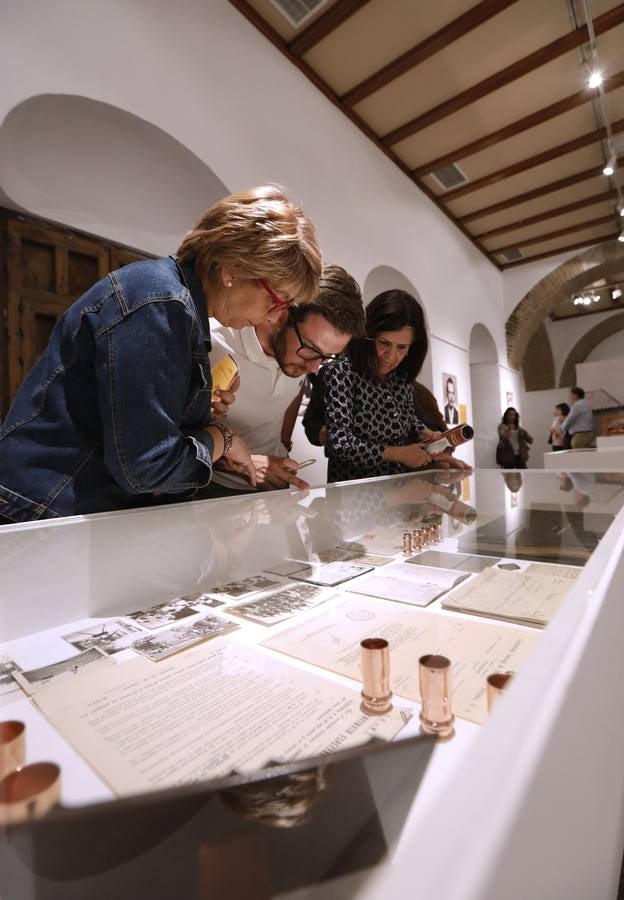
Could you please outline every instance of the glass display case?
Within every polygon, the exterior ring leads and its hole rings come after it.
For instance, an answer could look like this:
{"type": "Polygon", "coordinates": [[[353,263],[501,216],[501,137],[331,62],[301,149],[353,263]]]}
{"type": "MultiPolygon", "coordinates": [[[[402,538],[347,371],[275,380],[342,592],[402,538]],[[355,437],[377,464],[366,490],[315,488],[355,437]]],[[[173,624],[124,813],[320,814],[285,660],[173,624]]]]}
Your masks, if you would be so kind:
{"type": "Polygon", "coordinates": [[[535,471],[428,472],[333,485],[304,492],[276,492],[0,527],[0,721],[25,725],[25,742],[17,773],[31,771],[36,787],[11,788],[9,763],[1,790],[0,895],[13,899],[101,897],[362,897],[421,895],[470,898],[545,896],[607,896],[617,882],[623,840],[620,807],[624,774],[617,752],[624,730],[612,714],[621,700],[624,663],[615,642],[624,617],[618,598],[624,575],[624,473],[535,471]],[[452,663],[454,736],[445,742],[420,734],[419,659],[426,654],[448,657],[452,663]],[[373,637],[388,640],[393,709],[378,717],[361,708],[360,640],[373,637]],[[514,673],[495,705],[487,706],[487,676],[514,673]],[[36,788],[57,790],[39,802],[36,788]],[[590,792],[584,767],[593,772],[590,792]]]}

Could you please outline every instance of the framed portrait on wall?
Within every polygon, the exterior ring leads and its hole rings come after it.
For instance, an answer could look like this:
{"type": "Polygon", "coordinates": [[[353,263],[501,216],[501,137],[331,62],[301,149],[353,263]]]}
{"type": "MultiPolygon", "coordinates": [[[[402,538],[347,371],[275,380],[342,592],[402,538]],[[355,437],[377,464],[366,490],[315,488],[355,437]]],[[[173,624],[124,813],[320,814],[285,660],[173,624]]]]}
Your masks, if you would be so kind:
{"type": "Polygon", "coordinates": [[[457,376],[447,373],[442,373],[442,394],[444,401],[444,420],[449,425],[459,425],[459,410],[458,397],[457,376]]]}
{"type": "Polygon", "coordinates": [[[513,406],[513,394],[511,391],[507,391],[506,394],[506,407],[508,408],[512,406],[513,406]]]}

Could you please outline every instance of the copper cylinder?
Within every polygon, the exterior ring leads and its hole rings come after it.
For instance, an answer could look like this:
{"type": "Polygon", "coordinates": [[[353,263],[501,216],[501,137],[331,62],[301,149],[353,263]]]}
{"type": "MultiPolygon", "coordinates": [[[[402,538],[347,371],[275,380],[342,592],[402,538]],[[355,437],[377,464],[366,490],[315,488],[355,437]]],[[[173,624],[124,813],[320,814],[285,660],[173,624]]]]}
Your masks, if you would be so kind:
{"type": "Polygon", "coordinates": [[[412,551],[412,536],[410,532],[407,531],[403,533],[403,551],[404,555],[411,555],[412,551]]]}
{"type": "Polygon", "coordinates": [[[450,660],[444,656],[428,654],[421,657],[419,661],[419,679],[421,699],[421,733],[435,735],[440,740],[449,740],[454,734],[454,716],[451,711],[452,689],[452,670],[450,660]]]}
{"type": "Polygon", "coordinates": [[[392,709],[392,693],[390,685],[390,667],[389,644],[387,640],[380,638],[368,638],[361,641],[362,699],[361,710],[368,714],[383,714],[392,709]]]}
{"type": "Polygon", "coordinates": [[[23,722],[14,720],[0,722],[0,780],[22,766],[25,760],[26,751],[25,726],[23,722]]]}
{"type": "Polygon", "coordinates": [[[43,762],[27,766],[6,776],[0,783],[0,826],[33,820],[46,814],[60,799],[60,769],[55,763],[43,762]]]}
{"type": "Polygon", "coordinates": [[[508,683],[513,676],[513,673],[492,673],[487,677],[486,684],[488,713],[491,713],[495,704],[500,698],[504,692],[508,683]]]}

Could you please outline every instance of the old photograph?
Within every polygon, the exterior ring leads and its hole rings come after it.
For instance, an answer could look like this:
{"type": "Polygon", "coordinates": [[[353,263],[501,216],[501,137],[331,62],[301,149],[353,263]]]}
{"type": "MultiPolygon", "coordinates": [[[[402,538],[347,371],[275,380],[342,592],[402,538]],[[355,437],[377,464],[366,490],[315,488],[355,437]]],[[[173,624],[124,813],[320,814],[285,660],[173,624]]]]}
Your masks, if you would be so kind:
{"type": "Polygon", "coordinates": [[[0,664],[0,697],[19,691],[20,687],[14,678],[14,673],[20,672],[21,668],[13,661],[4,660],[0,664]]]}
{"type": "Polygon", "coordinates": [[[442,394],[444,401],[444,418],[446,423],[450,425],[455,425],[459,424],[459,414],[458,395],[457,376],[447,373],[442,373],[442,394]]]}
{"type": "Polygon", "coordinates": [[[228,608],[228,612],[261,624],[269,626],[289,618],[298,612],[316,605],[327,599],[330,595],[323,588],[309,584],[300,584],[289,586],[266,597],[228,608]]]}
{"type": "Polygon", "coordinates": [[[15,680],[30,694],[36,693],[42,688],[57,684],[61,680],[68,680],[90,666],[103,665],[111,665],[113,661],[105,654],[95,647],[75,655],[53,663],[34,669],[14,673],[15,680]]]}
{"type": "Polygon", "coordinates": [[[277,579],[272,579],[262,574],[247,577],[247,578],[235,581],[214,588],[208,593],[225,595],[236,598],[268,589],[274,587],[280,583],[277,579]]]}
{"type": "Polygon", "coordinates": [[[186,598],[175,598],[175,599],[152,607],[148,609],[139,611],[129,614],[129,618],[146,628],[155,629],[194,615],[201,611],[200,608],[190,605],[186,598]]]}
{"type": "Polygon", "coordinates": [[[143,655],[154,661],[165,659],[172,655],[211,638],[224,634],[239,627],[235,624],[225,619],[209,615],[190,624],[179,626],[138,640],[133,643],[132,648],[143,655]]]}
{"type": "Polygon", "coordinates": [[[88,626],[66,635],[63,635],[63,639],[79,650],[84,651],[95,647],[108,654],[113,654],[127,648],[130,644],[142,630],[137,624],[117,620],[113,620],[88,626]]]}

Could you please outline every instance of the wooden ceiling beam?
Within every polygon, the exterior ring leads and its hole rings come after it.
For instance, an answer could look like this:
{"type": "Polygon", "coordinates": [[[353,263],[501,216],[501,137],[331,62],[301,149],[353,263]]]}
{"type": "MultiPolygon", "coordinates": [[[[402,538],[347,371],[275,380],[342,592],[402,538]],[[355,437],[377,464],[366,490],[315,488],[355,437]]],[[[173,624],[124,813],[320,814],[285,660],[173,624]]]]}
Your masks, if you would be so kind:
{"type": "MultiPolygon", "coordinates": [[[[603,165],[599,165],[532,190],[473,212],[457,219],[463,224],[532,200],[552,192],[574,185],[602,174],[603,165]]],[[[617,168],[624,168],[624,159],[618,161],[617,168]]]]}
{"type": "Polygon", "coordinates": [[[539,254],[524,259],[501,265],[500,268],[504,271],[511,268],[543,259],[566,252],[596,245],[614,240],[618,237],[618,231],[603,237],[595,238],[564,246],[539,254]]]}
{"type": "Polygon", "coordinates": [[[514,249],[520,249],[573,233],[587,228],[594,227],[614,222],[616,214],[611,212],[609,215],[582,222],[572,226],[540,235],[536,237],[491,249],[488,252],[492,254],[499,254],[514,249]]]}
{"type": "Polygon", "coordinates": [[[384,146],[379,137],[367,123],[353,111],[342,104],[338,96],[320,76],[303,60],[292,54],[288,46],[278,33],[250,4],[247,0],[228,0],[231,4],[273,44],[294,65],[321,91],[331,103],[337,107],[361,132],[417,186],[464,235],[495,267],[501,268],[484,250],[467,228],[459,222],[441,202],[430,188],[412,175],[408,166],[389,148],[384,146]]]}
{"type": "MultiPolygon", "coordinates": [[[[582,148],[607,139],[607,129],[602,127],[521,161],[498,170],[443,194],[442,199],[446,202],[453,200],[553,160],[582,148]]],[[[619,119],[612,123],[611,130],[614,134],[624,131],[624,119],[619,119]]]]}
{"type": "MultiPolygon", "coordinates": [[[[480,82],[452,97],[383,136],[382,140],[385,146],[392,146],[473,103],[582,45],[588,41],[588,27],[584,25],[488,77],[480,82]]],[[[624,2],[593,20],[594,31],[597,36],[621,24],[624,20],[624,2]]]]}
{"type": "Polygon", "coordinates": [[[513,223],[483,232],[475,236],[477,240],[482,241],[527,227],[561,215],[617,198],[618,194],[617,189],[611,189],[601,194],[596,195],[556,208],[544,213],[531,217],[515,221],[513,223]]]}
{"type": "MultiPolygon", "coordinates": [[[[432,160],[412,170],[413,174],[417,177],[421,177],[437,169],[486,149],[490,148],[527,130],[552,119],[588,102],[596,96],[596,91],[586,88],[565,98],[526,116],[498,130],[432,160]]],[[[624,70],[605,80],[603,87],[606,94],[624,85],[624,70]]]]}
{"type": "Polygon", "coordinates": [[[315,20],[288,44],[289,51],[295,56],[302,56],[330,34],[344,22],[371,0],[339,0],[333,6],[315,20]]]}
{"type": "Polygon", "coordinates": [[[392,61],[352,88],[340,98],[346,106],[352,107],[432,56],[516,2],[518,0],[482,0],[482,1],[397,58],[392,61]]]}

